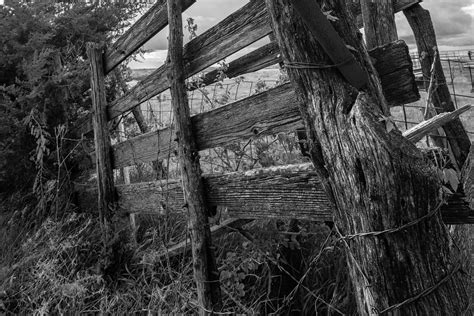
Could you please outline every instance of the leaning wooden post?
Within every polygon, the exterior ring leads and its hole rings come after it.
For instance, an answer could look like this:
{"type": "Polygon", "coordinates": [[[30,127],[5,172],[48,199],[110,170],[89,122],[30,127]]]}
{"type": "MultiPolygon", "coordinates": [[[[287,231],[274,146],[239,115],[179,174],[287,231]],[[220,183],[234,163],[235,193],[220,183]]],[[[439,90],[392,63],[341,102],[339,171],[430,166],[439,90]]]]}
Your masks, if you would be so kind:
{"type": "Polygon", "coordinates": [[[185,83],[185,76],[183,60],[182,1],[168,0],[168,16],[170,32],[169,39],[168,64],[169,68],[168,77],[170,85],[173,110],[176,124],[176,140],[178,144],[178,157],[180,164],[186,204],[189,211],[189,224],[191,232],[194,276],[197,287],[200,315],[207,315],[218,309],[221,304],[219,276],[212,247],[211,234],[207,215],[208,213],[204,196],[204,189],[201,177],[198,148],[193,133],[193,129],[191,120],[185,83]]]}
{"type": "Polygon", "coordinates": [[[106,108],[107,104],[104,80],[103,51],[103,46],[96,43],[87,43],[87,53],[90,61],[91,79],[92,111],[92,121],[93,125],[95,146],[98,190],[98,201],[99,215],[103,233],[104,247],[109,239],[111,231],[111,220],[113,213],[117,206],[116,196],[115,192],[111,154],[111,146],[106,108]]]}
{"type": "Polygon", "coordinates": [[[380,0],[376,1],[370,0],[361,0],[361,9],[364,26],[364,31],[368,50],[396,41],[398,38],[394,15],[393,2],[392,0],[380,0]]]}
{"type": "Polygon", "coordinates": [[[384,112],[386,108],[379,81],[345,1],[341,0],[266,0],[273,27],[290,79],[295,87],[300,103],[300,112],[307,131],[312,162],[322,181],[327,194],[333,199],[335,210],[335,221],[340,240],[347,250],[348,264],[360,315],[386,314],[391,315],[462,315],[468,306],[468,297],[466,291],[466,280],[462,273],[457,254],[450,250],[448,234],[439,213],[443,200],[440,194],[440,187],[434,168],[426,163],[420,151],[397,130],[392,130],[384,112]],[[314,35],[321,31],[314,24],[327,22],[323,20],[306,22],[295,8],[305,5],[305,17],[322,7],[336,19],[329,17],[340,38],[327,39],[334,41],[339,40],[349,46],[357,64],[369,74],[367,85],[357,89],[342,73],[323,50],[323,46],[314,35]]]}
{"type": "MultiPolygon", "coordinates": [[[[427,91],[431,75],[431,69],[435,54],[434,50],[437,50],[437,42],[435,32],[429,11],[425,10],[420,4],[416,4],[403,11],[414,33],[420,59],[425,86],[427,91]]],[[[467,134],[460,120],[458,119],[446,124],[443,128],[446,134],[448,142],[459,168],[462,167],[469,153],[471,143],[467,134]]],[[[445,112],[451,112],[455,110],[448,87],[440,59],[435,60],[435,68],[436,88],[432,93],[432,100],[435,111],[439,114],[445,112]]]]}

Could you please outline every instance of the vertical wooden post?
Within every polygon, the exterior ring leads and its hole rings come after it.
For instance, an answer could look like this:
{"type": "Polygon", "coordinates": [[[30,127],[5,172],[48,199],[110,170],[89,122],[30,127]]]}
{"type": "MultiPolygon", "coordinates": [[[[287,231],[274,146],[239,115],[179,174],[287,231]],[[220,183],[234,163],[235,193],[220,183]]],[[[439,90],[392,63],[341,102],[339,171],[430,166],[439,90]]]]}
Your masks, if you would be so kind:
{"type": "MultiPolygon", "coordinates": [[[[331,68],[291,67],[291,65],[314,65],[329,60],[322,47],[302,19],[292,0],[265,0],[283,59],[288,66],[288,75],[294,85],[299,101],[300,111],[308,136],[311,158],[328,195],[335,203],[335,223],[347,236],[340,235],[347,250],[350,275],[353,282],[360,315],[407,315],[462,314],[468,305],[465,279],[459,270],[456,253],[451,251],[447,232],[438,212],[441,205],[438,182],[435,174],[416,147],[395,131],[388,131],[383,119],[385,106],[380,84],[371,75],[366,89],[356,90],[341,77],[340,73],[331,68]],[[352,112],[345,114],[347,103],[352,104],[352,112]]],[[[347,2],[342,0],[297,0],[306,3],[309,10],[314,2],[339,19],[331,22],[344,43],[354,48],[352,52],[360,65],[370,73],[373,67],[364,45],[360,42],[357,28],[348,11],[347,2]]]]}
{"type": "MultiPolygon", "coordinates": [[[[429,82],[431,75],[431,69],[435,55],[434,50],[437,50],[437,43],[436,36],[432,21],[429,12],[423,8],[420,4],[416,4],[403,11],[414,33],[426,88],[428,89],[429,82]]],[[[446,134],[450,147],[459,167],[462,167],[469,153],[471,143],[467,134],[460,120],[456,119],[449,123],[445,124],[443,128],[446,134]]],[[[435,75],[437,88],[433,90],[432,97],[432,101],[437,114],[454,111],[455,109],[446,81],[441,62],[439,58],[435,63],[435,75]]]]}
{"type": "Polygon", "coordinates": [[[185,199],[189,213],[189,224],[191,232],[194,276],[197,287],[201,315],[207,315],[219,308],[221,298],[220,291],[219,276],[212,247],[211,235],[204,196],[204,189],[201,177],[198,148],[193,133],[185,81],[185,77],[183,61],[183,46],[182,1],[168,0],[168,17],[170,29],[168,59],[169,71],[168,76],[171,92],[172,104],[176,125],[176,139],[178,143],[178,154],[184,189],[185,199]]]}
{"type": "Polygon", "coordinates": [[[111,156],[111,147],[106,108],[106,94],[104,80],[103,53],[103,46],[96,43],[87,43],[87,53],[90,61],[91,79],[92,109],[93,113],[92,118],[94,133],[96,160],[98,191],[98,202],[99,214],[103,231],[104,241],[106,243],[109,237],[110,223],[112,212],[117,207],[113,175],[113,170],[111,156]]]}
{"type": "Polygon", "coordinates": [[[361,9],[364,26],[364,30],[367,47],[369,50],[397,40],[398,38],[394,15],[393,4],[393,0],[380,0],[376,1],[370,0],[361,0],[361,9]]]}

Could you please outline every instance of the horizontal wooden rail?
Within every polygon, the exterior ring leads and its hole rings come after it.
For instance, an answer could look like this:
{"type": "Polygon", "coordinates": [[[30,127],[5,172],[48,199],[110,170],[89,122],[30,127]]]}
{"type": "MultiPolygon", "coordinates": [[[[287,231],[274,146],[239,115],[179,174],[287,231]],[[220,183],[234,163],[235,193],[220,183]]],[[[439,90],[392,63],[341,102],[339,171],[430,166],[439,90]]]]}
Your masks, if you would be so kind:
{"type": "MultiPolygon", "coordinates": [[[[280,86],[235,102],[209,112],[202,113],[192,117],[193,123],[199,150],[216,147],[235,141],[248,139],[256,135],[263,135],[296,129],[302,126],[296,96],[290,83],[280,86]]],[[[167,158],[176,148],[176,144],[173,139],[173,131],[169,128],[147,133],[113,146],[114,156],[114,167],[119,168],[125,166],[167,158]]]]}
{"type": "MultiPolygon", "coordinates": [[[[280,86],[235,102],[220,108],[194,116],[192,120],[198,144],[200,150],[216,147],[234,141],[249,139],[256,135],[266,135],[279,132],[293,130],[303,126],[300,117],[296,96],[290,84],[280,86]]],[[[147,133],[118,144],[114,145],[114,164],[115,168],[167,158],[176,149],[172,131],[168,128],[161,130],[147,133]]],[[[370,54],[374,56],[376,69],[380,72],[383,78],[408,67],[408,63],[402,52],[407,52],[405,43],[400,41],[374,50],[370,54]]],[[[393,104],[401,100],[415,102],[419,97],[418,91],[411,85],[410,89],[396,96],[397,100],[388,103],[393,104]]],[[[413,73],[407,72],[407,76],[397,79],[404,81],[414,81],[413,73]]],[[[387,94],[393,95],[388,89],[387,94]]]]}
{"type": "MultiPolygon", "coordinates": [[[[134,23],[111,47],[106,50],[104,56],[105,66],[105,73],[107,74],[142,46],[146,42],[159,32],[165,28],[168,24],[167,5],[166,0],[158,0],[155,4],[134,23]]],[[[190,7],[197,0],[181,0],[183,4],[183,11],[190,7]]]]}
{"type": "MultiPolygon", "coordinates": [[[[237,172],[225,174],[203,176],[206,193],[206,201],[211,206],[228,206],[230,217],[239,218],[257,218],[280,217],[318,220],[327,221],[332,219],[332,208],[321,185],[318,177],[311,164],[301,164],[252,170],[245,172],[237,172]]],[[[180,211],[184,203],[181,181],[177,180],[159,181],[116,186],[119,199],[120,209],[127,213],[148,213],[166,210],[180,211]]],[[[77,187],[81,209],[93,209],[97,207],[93,197],[96,193],[95,188],[88,188],[84,191],[77,187]]]]}
{"type": "MultiPolygon", "coordinates": [[[[228,207],[229,216],[238,219],[284,218],[294,218],[318,221],[332,221],[333,208],[327,198],[320,181],[311,164],[302,164],[276,167],[224,174],[203,175],[207,202],[212,206],[223,206],[228,207]]],[[[116,186],[121,211],[128,213],[157,213],[167,211],[180,212],[184,204],[180,180],[159,181],[116,186]]],[[[468,208],[465,199],[455,199],[441,209],[446,224],[474,223],[474,212],[468,208]]],[[[97,207],[95,201],[96,189],[89,186],[82,188],[77,185],[78,203],[83,211],[93,210],[97,207]]]]}

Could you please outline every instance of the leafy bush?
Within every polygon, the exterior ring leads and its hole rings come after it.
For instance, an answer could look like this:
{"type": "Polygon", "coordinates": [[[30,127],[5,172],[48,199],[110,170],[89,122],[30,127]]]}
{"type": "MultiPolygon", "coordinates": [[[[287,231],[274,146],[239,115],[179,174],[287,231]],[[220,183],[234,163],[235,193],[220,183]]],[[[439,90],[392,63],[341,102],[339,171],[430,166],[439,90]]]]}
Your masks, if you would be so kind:
{"type": "MultiPolygon", "coordinates": [[[[38,185],[42,185],[57,174],[54,165],[55,152],[54,129],[63,126],[69,131],[73,123],[90,108],[91,99],[87,91],[89,84],[89,70],[86,53],[86,43],[91,41],[109,43],[121,32],[129,19],[137,10],[128,5],[118,5],[98,7],[86,5],[81,2],[73,4],[66,2],[43,2],[39,1],[28,4],[17,4],[10,7],[0,5],[0,48],[0,113],[2,118],[0,122],[0,159],[1,163],[0,182],[0,192],[13,192],[19,190],[30,190],[35,182],[35,170],[41,173],[38,185]]],[[[120,91],[118,82],[124,81],[123,65],[111,77],[107,83],[109,98],[113,97],[120,91]]],[[[76,146],[77,141],[64,137],[63,151],[76,146]]]]}

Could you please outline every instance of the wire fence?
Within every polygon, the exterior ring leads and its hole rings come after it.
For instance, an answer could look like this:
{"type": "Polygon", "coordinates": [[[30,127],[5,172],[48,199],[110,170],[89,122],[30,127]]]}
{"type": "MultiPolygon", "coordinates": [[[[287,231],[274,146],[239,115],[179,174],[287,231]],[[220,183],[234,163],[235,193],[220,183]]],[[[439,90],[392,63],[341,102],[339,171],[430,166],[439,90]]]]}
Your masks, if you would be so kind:
{"type": "MultiPolygon", "coordinates": [[[[216,173],[251,169],[257,167],[303,162],[307,159],[301,155],[297,138],[294,132],[258,137],[247,141],[230,144],[220,148],[215,148],[201,151],[201,166],[204,173],[216,173]]],[[[215,84],[197,89],[188,93],[191,115],[195,115],[209,111],[276,86],[281,83],[282,73],[278,67],[273,67],[232,79],[226,79],[215,84]]],[[[447,82],[439,83],[448,85],[455,107],[458,108],[466,104],[474,104],[474,63],[469,58],[468,52],[455,51],[440,54],[442,63],[447,82]]],[[[414,103],[393,107],[391,113],[394,121],[400,130],[404,131],[418,124],[424,120],[427,98],[424,82],[429,82],[430,78],[422,78],[418,56],[412,56],[416,76],[420,89],[421,99],[414,103]]],[[[139,106],[151,131],[163,129],[173,125],[173,114],[169,89],[139,106]]],[[[141,134],[132,115],[128,114],[124,119],[126,125],[124,138],[130,138],[141,134]]],[[[170,178],[179,178],[177,160],[174,155],[170,155],[163,163],[170,178]]],[[[474,141],[474,114],[471,110],[460,117],[471,140],[474,141]]],[[[144,181],[148,180],[144,174],[150,174],[151,165],[138,164],[132,168],[139,177],[138,181],[144,181]]],[[[430,147],[429,136],[423,141],[430,147]]]]}

